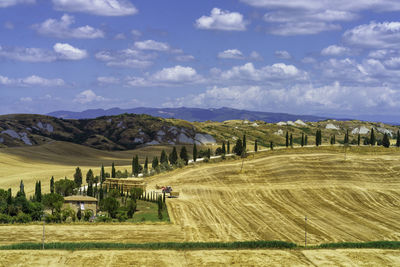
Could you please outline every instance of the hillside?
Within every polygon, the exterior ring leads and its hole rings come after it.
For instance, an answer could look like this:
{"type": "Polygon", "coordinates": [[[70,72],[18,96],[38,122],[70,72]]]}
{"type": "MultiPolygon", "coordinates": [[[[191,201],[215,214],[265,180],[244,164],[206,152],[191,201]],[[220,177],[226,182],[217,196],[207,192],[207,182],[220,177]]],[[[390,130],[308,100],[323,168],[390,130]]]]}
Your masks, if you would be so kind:
{"type": "Polygon", "coordinates": [[[128,109],[113,108],[105,110],[103,109],[91,109],[80,112],[66,111],[57,111],[49,113],[46,115],[67,119],[86,119],[95,118],[103,116],[108,116],[119,115],[124,113],[143,114],[164,118],[174,118],[194,122],[192,121],[197,121],[201,122],[206,121],[216,121],[220,122],[228,120],[252,120],[250,121],[258,120],[273,123],[281,121],[295,120],[299,119],[305,121],[319,121],[327,118],[317,116],[307,115],[299,115],[283,113],[264,112],[244,110],[223,107],[223,108],[212,109],[192,108],[181,107],[179,108],[153,108],[140,107],[136,108],[128,109]]]}
{"type": "Polygon", "coordinates": [[[78,120],[68,119],[61,119],[49,116],[37,115],[18,114],[0,116],[0,147],[29,146],[39,145],[59,141],[64,141],[104,150],[127,150],[152,145],[180,145],[196,143],[202,145],[211,145],[220,144],[224,141],[229,141],[232,145],[245,134],[250,145],[257,139],[261,146],[268,147],[271,141],[276,145],[284,145],[286,132],[292,133],[294,144],[300,144],[302,134],[308,135],[308,144],[314,144],[316,129],[322,129],[322,143],[329,143],[330,137],[335,134],[337,142],[343,142],[345,133],[349,130],[350,142],[356,143],[359,133],[363,142],[369,138],[371,128],[375,131],[378,140],[382,139],[383,134],[388,133],[393,139],[399,129],[394,126],[381,123],[374,123],[359,121],[345,121],[327,120],[315,122],[305,122],[301,120],[291,121],[281,121],[277,123],[267,123],[263,121],[231,120],[220,122],[213,121],[199,122],[189,122],[184,120],[159,118],[146,115],[124,114],[120,115],[78,120]]]}

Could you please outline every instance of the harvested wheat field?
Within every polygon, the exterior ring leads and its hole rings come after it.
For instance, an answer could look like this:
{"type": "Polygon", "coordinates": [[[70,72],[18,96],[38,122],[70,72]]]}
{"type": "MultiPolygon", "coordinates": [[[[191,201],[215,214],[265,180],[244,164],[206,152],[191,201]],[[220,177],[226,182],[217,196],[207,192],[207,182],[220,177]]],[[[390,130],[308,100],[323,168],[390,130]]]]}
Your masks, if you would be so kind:
{"type": "Polygon", "coordinates": [[[51,251],[0,251],[0,266],[24,266],[24,264],[29,262],[29,266],[118,266],[230,266],[398,266],[400,263],[400,250],[386,250],[366,249],[362,250],[356,249],[348,249],[346,250],[236,250],[207,250],[185,251],[162,250],[158,251],[129,250],[129,251],[117,250],[61,251],[57,250],[51,251]]]}

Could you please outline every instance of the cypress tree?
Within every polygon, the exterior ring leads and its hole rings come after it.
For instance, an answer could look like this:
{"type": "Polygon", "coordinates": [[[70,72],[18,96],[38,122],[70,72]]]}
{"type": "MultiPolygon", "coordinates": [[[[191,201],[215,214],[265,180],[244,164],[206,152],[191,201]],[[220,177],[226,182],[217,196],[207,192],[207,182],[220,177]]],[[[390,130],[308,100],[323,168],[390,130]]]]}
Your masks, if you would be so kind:
{"type": "Polygon", "coordinates": [[[160,162],[161,164],[166,163],[168,164],[168,158],[166,152],[163,150],[162,150],[160,158],[160,162]]]}
{"type": "Polygon", "coordinates": [[[7,200],[7,204],[10,205],[12,204],[12,189],[10,188],[8,189],[7,200]]]}
{"type": "Polygon", "coordinates": [[[257,152],[258,150],[258,142],[256,138],[254,145],[254,151],[257,152]]]}
{"type": "Polygon", "coordinates": [[[133,173],[135,177],[138,177],[140,171],[140,167],[138,155],[137,154],[134,158],[134,168],[133,173]]]}
{"type": "Polygon", "coordinates": [[[136,168],[135,161],[135,156],[133,156],[132,159],[131,167],[132,169],[132,174],[136,176],[135,173],[136,168]]]}
{"type": "Polygon", "coordinates": [[[86,183],[93,183],[94,179],[94,175],[92,170],[90,169],[89,169],[86,175],[86,183]]]}
{"type": "Polygon", "coordinates": [[[77,187],[81,187],[82,183],[82,173],[80,168],[78,166],[75,171],[74,177],[74,181],[77,187]]]}
{"type": "Polygon", "coordinates": [[[223,141],[222,146],[222,154],[225,155],[226,153],[225,141],[223,141]]]}
{"type": "Polygon", "coordinates": [[[301,142],[301,147],[305,146],[304,145],[304,133],[302,133],[301,142]]]}
{"type": "Polygon", "coordinates": [[[183,161],[184,159],[185,165],[188,165],[189,158],[187,152],[187,150],[185,146],[182,146],[180,153],[180,157],[183,161]]]}
{"type": "Polygon", "coordinates": [[[104,194],[102,186],[100,186],[99,197],[99,199],[100,201],[104,199],[104,194]]]}
{"type": "Polygon", "coordinates": [[[231,150],[230,152],[230,142],[228,139],[227,146],[227,154],[230,154],[231,150]]]}
{"type": "Polygon", "coordinates": [[[305,142],[304,143],[306,147],[308,144],[308,137],[309,136],[305,135],[305,142]]]}
{"type": "Polygon", "coordinates": [[[35,201],[40,202],[41,202],[42,198],[41,189],[41,183],[39,180],[37,183],[36,181],[35,188],[35,192],[34,197],[35,201]]]}
{"type": "Polygon", "coordinates": [[[20,189],[19,194],[25,197],[26,196],[24,190],[24,184],[22,179],[20,182],[20,189]]]}
{"type": "Polygon", "coordinates": [[[236,155],[241,156],[243,152],[243,148],[241,139],[239,138],[236,142],[236,144],[233,151],[236,155]]]}
{"type": "Polygon", "coordinates": [[[80,221],[82,217],[82,212],[80,206],[77,212],[77,219],[80,221]]]}
{"type": "Polygon", "coordinates": [[[273,150],[273,143],[274,142],[270,141],[270,150],[273,150]]]}
{"type": "Polygon", "coordinates": [[[193,145],[193,161],[196,162],[197,158],[197,147],[195,142],[193,145]]]}
{"type": "Polygon", "coordinates": [[[398,130],[397,133],[396,147],[400,147],[400,130],[398,130]]]}
{"type": "Polygon", "coordinates": [[[156,156],[157,157],[153,157],[152,164],[152,168],[155,169],[159,164],[158,157],[156,156]]]}
{"type": "Polygon", "coordinates": [[[246,135],[243,135],[243,141],[242,144],[243,150],[245,153],[247,149],[246,140],[246,135]]]}
{"type": "Polygon", "coordinates": [[[358,136],[357,143],[359,147],[361,142],[361,137],[359,133],[358,136]]]}
{"type": "Polygon", "coordinates": [[[54,193],[54,178],[53,175],[50,181],[50,192],[53,193],[54,193]]]}
{"type": "Polygon", "coordinates": [[[383,139],[382,141],[382,145],[387,148],[391,147],[390,146],[390,141],[389,137],[387,133],[384,133],[383,139]]]}
{"type": "Polygon", "coordinates": [[[375,146],[376,140],[375,133],[374,135],[374,130],[372,127],[371,131],[370,140],[371,145],[374,146],[375,146]]]}
{"type": "Polygon", "coordinates": [[[100,177],[101,183],[102,184],[106,179],[104,167],[104,165],[102,164],[100,177]]]}
{"type": "Polygon", "coordinates": [[[146,156],[145,160],[144,169],[144,173],[147,174],[148,172],[148,157],[146,156]]]}
{"type": "Polygon", "coordinates": [[[169,160],[171,165],[175,165],[177,164],[178,156],[177,151],[175,146],[174,146],[172,151],[169,157],[169,160]]]}
{"type": "Polygon", "coordinates": [[[111,176],[113,178],[115,178],[116,174],[115,165],[113,161],[112,165],[111,176]]]}
{"type": "Polygon", "coordinates": [[[286,144],[285,142],[286,148],[288,148],[289,144],[289,135],[287,131],[286,134],[286,144]]]}
{"type": "Polygon", "coordinates": [[[93,196],[93,185],[91,181],[88,185],[87,194],[87,196],[93,196]]]}
{"type": "Polygon", "coordinates": [[[290,136],[290,147],[293,148],[293,137],[291,133],[290,136]]]}
{"type": "Polygon", "coordinates": [[[344,143],[345,145],[349,144],[349,130],[347,130],[344,138],[344,143]]]}
{"type": "Polygon", "coordinates": [[[207,158],[210,159],[211,157],[211,150],[209,147],[207,150],[207,158]]]}

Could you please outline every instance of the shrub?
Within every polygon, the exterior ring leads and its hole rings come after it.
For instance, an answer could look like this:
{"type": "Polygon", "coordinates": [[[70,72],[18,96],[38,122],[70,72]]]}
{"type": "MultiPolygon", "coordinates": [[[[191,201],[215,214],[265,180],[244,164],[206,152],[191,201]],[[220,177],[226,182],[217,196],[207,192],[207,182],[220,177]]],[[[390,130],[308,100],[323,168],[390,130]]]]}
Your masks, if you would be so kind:
{"type": "Polygon", "coordinates": [[[93,215],[93,214],[92,210],[85,210],[84,213],[84,221],[89,221],[90,219],[93,215]]]}
{"type": "Polygon", "coordinates": [[[98,222],[111,222],[112,220],[111,218],[103,215],[102,216],[98,216],[95,221],[98,222]]]}
{"type": "Polygon", "coordinates": [[[30,215],[28,214],[26,214],[22,212],[18,213],[18,214],[15,219],[15,222],[20,223],[27,223],[32,221],[32,219],[30,215]]]}
{"type": "Polygon", "coordinates": [[[10,216],[9,215],[0,213],[0,223],[3,224],[11,223],[13,220],[14,219],[10,216]]]}

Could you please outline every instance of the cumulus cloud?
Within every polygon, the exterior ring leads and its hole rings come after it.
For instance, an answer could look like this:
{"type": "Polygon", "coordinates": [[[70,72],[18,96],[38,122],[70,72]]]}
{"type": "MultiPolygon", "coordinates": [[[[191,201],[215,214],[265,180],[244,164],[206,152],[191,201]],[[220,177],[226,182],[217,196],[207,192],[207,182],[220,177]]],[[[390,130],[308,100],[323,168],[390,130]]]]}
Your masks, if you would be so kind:
{"type": "Polygon", "coordinates": [[[288,51],[282,50],[278,50],[280,51],[275,51],[274,55],[278,58],[283,59],[291,59],[292,57],[288,51]]]}
{"type": "Polygon", "coordinates": [[[222,52],[218,53],[218,58],[223,59],[243,59],[244,57],[241,51],[237,49],[229,49],[222,52]]]}
{"type": "Polygon", "coordinates": [[[210,16],[203,16],[196,20],[195,26],[199,29],[212,30],[236,31],[242,31],[246,30],[246,25],[249,23],[244,20],[243,15],[237,12],[233,12],[222,10],[218,8],[212,8],[210,16]]]}
{"type": "Polygon", "coordinates": [[[56,43],[53,47],[54,51],[60,55],[58,56],[62,59],[71,60],[79,60],[83,59],[87,57],[87,53],[86,50],[82,50],[74,47],[66,43],[56,43]]]}
{"type": "Polygon", "coordinates": [[[0,85],[11,86],[15,86],[30,87],[34,86],[53,87],[57,87],[64,86],[65,84],[64,80],[58,78],[56,79],[48,79],[35,75],[30,76],[25,78],[19,78],[15,79],[9,78],[5,76],[0,75],[0,85]]]}
{"type": "Polygon", "coordinates": [[[400,44],[400,22],[387,22],[379,23],[373,21],[367,24],[360,25],[352,29],[348,30],[343,34],[343,38],[344,42],[350,45],[361,47],[374,48],[398,48],[400,44]]]}
{"type": "Polygon", "coordinates": [[[134,5],[130,1],[126,0],[52,0],[52,1],[56,10],[72,12],[82,12],[96,15],[105,16],[123,16],[136,14],[138,11],[134,5]]]}
{"type": "Polygon", "coordinates": [[[46,50],[39,48],[33,48],[11,47],[4,47],[0,46],[0,57],[18,61],[26,62],[30,62],[34,63],[39,62],[50,62],[54,61],[58,58],[57,57],[53,51],[46,50]]]}
{"type": "Polygon", "coordinates": [[[48,19],[42,23],[33,25],[33,27],[39,34],[44,35],[60,38],[69,38],[88,39],[103,38],[105,35],[103,31],[99,29],[96,29],[88,25],[75,28],[71,28],[71,25],[75,23],[74,17],[66,14],[64,14],[60,20],[52,19],[48,19]]]}
{"type": "Polygon", "coordinates": [[[138,49],[143,50],[162,51],[166,51],[170,50],[170,46],[167,43],[159,42],[152,40],[147,40],[145,41],[138,41],[134,43],[134,46],[138,49]]]}
{"type": "Polygon", "coordinates": [[[321,51],[321,54],[325,56],[336,56],[347,55],[351,52],[349,48],[341,46],[336,45],[332,45],[325,48],[321,51]]]}
{"type": "Polygon", "coordinates": [[[34,0],[3,0],[1,1],[0,2],[0,8],[3,8],[13,6],[19,4],[33,4],[37,2],[34,0]]]}
{"type": "Polygon", "coordinates": [[[150,60],[153,59],[158,55],[154,54],[146,54],[139,50],[133,49],[127,48],[129,49],[125,49],[117,51],[101,51],[95,54],[95,58],[106,63],[107,66],[114,67],[139,68],[138,69],[146,68],[152,65],[154,63],[150,60]]]}
{"type": "Polygon", "coordinates": [[[73,101],[82,104],[86,104],[94,102],[100,102],[107,101],[107,99],[105,97],[97,95],[96,94],[94,91],[90,90],[85,90],[78,94],[73,101]]]}
{"type": "Polygon", "coordinates": [[[148,86],[160,86],[183,85],[188,84],[199,83],[203,81],[202,76],[198,74],[196,70],[190,67],[188,67],[177,65],[178,66],[168,68],[164,68],[161,70],[153,74],[148,74],[144,77],[127,77],[127,85],[136,87],[141,86],[145,87],[148,86]]]}

